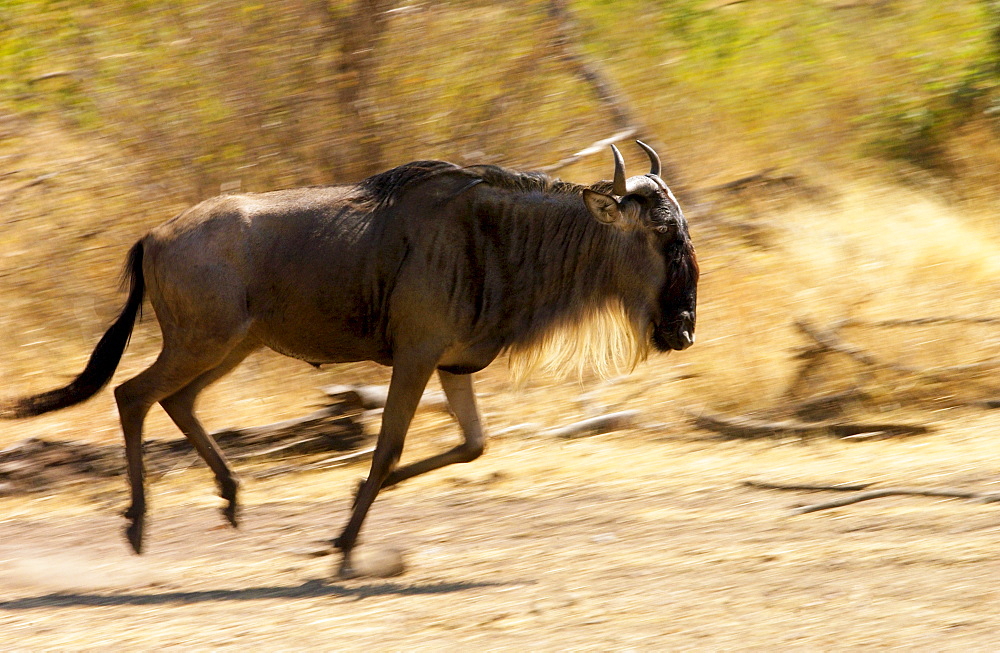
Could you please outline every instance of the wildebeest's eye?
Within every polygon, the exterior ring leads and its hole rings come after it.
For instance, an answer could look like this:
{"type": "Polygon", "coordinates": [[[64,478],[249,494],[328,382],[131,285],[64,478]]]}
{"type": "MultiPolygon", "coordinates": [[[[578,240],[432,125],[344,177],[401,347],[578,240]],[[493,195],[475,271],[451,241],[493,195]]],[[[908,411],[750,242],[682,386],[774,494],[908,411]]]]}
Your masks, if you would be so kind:
{"type": "Polygon", "coordinates": [[[679,220],[669,211],[662,208],[660,210],[654,211],[651,215],[651,221],[655,231],[669,238],[675,237],[679,231],[679,220]]]}

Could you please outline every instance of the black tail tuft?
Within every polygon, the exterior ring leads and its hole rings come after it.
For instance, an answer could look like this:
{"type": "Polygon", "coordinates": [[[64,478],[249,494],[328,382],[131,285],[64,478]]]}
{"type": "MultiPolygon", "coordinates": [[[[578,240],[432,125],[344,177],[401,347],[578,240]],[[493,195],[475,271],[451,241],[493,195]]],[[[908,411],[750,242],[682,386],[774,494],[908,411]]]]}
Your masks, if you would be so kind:
{"type": "Polygon", "coordinates": [[[0,418],[16,418],[31,417],[78,404],[90,398],[105,386],[111,379],[131,336],[135,321],[140,312],[145,292],[142,267],[143,255],[142,241],[138,241],[130,250],[123,274],[123,284],[128,283],[129,293],[126,304],[118,317],[101,338],[90,357],[84,370],[70,383],[64,387],[39,394],[18,399],[9,404],[0,405],[0,418]]]}

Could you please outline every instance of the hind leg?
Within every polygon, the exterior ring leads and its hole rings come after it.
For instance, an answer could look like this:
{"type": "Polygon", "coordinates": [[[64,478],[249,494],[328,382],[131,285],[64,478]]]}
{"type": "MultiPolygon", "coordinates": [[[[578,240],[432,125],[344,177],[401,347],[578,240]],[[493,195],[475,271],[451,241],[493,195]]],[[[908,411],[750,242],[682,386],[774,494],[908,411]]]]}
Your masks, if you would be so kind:
{"type": "Polygon", "coordinates": [[[152,405],[180,391],[197,380],[201,375],[221,365],[235,345],[231,343],[221,344],[203,340],[203,347],[165,346],[156,361],[146,370],[114,389],[124,436],[128,477],[131,495],[131,504],[124,514],[129,521],[126,532],[129,541],[136,553],[141,553],[146,508],[145,493],[145,472],[142,454],[142,436],[144,419],[152,405]]]}
{"type": "Polygon", "coordinates": [[[254,342],[244,342],[233,349],[220,365],[202,374],[177,392],[163,399],[159,403],[171,419],[192,444],[214,473],[219,489],[220,496],[227,502],[222,513],[233,527],[238,527],[238,503],[237,498],[239,482],[231,470],[221,450],[213,438],[204,428],[194,413],[194,408],[197,397],[201,391],[230,372],[253,351],[259,347],[254,342]]]}
{"type": "Polygon", "coordinates": [[[245,355],[251,321],[247,307],[247,293],[240,274],[232,265],[233,257],[227,237],[208,231],[195,238],[180,238],[169,230],[154,230],[144,240],[146,251],[143,268],[148,296],[157,317],[163,338],[163,347],[157,359],[149,368],[115,390],[124,436],[132,502],[126,513],[129,523],[126,533],[134,551],[141,552],[144,521],[146,510],[142,453],[142,434],[144,418],[153,404],[166,400],[174,418],[217,473],[231,476],[216,446],[205,446],[207,436],[190,411],[202,377],[211,383],[213,370],[227,371],[245,355]],[[187,386],[193,386],[189,398],[184,394],[187,386]],[[167,399],[179,393],[180,397],[172,402],[167,399]]]}
{"type": "Polygon", "coordinates": [[[142,436],[144,420],[151,406],[161,399],[172,394],[192,381],[205,370],[192,363],[196,361],[185,361],[183,356],[171,353],[176,350],[164,348],[155,362],[148,369],[117,387],[115,391],[124,438],[131,503],[124,515],[129,521],[126,531],[127,538],[136,553],[141,553],[146,508],[145,491],[145,473],[142,448],[142,436]]]}
{"type": "MultiPolygon", "coordinates": [[[[245,344],[249,321],[245,316],[242,304],[220,301],[208,302],[221,296],[217,291],[214,297],[206,297],[203,304],[214,305],[215,311],[200,313],[190,308],[198,303],[176,306],[166,305],[156,287],[151,286],[151,299],[159,320],[163,337],[163,347],[156,361],[146,370],[116,388],[115,392],[124,436],[131,503],[125,514],[129,522],[125,534],[136,553],[141,553],[146,509],[142,436],[144,419],[152,405],[180,392],[206,374],[225,364],[232,354],[245,344]]],[[[212,464],[212,453],[198,450],[212,464]]]]}

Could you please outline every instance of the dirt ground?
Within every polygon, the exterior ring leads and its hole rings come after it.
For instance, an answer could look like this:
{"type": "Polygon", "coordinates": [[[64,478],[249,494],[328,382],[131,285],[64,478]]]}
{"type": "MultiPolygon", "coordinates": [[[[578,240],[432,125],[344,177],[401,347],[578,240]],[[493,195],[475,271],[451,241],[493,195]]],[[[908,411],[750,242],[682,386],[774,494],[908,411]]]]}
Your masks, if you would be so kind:
{"type": "MultiPolygon", "coordinates": [[[[263,463],[238,467],[245,481],[242,529],[225,528],[207,469],[195,467],[152,482],[147,554],[131,556],[122,536],[123,482],[82,483],[52,494],[0,498],[0,649],[155,649],[496,650],[837,650],[897,647],[918,650],[985,650],[1000,647],[1000,506],[943,499],[899,496],[791,518],[788,509],[829,495],[762,490],[743,486],[744,479],[810,482],[875,481],[879,486],[910,485],[998,490],[996,443],[1000,419],[988,411],[964,411],[948,417],[935,435],[880,442],[724,441],[674,425],[566,441],[524,432],[500,434],[482,460],[423,477],[383,494],[373,508],[359,551],[372,559],[393,549],[403,552],[407,568],[399,577],[333,580],[335,557],[318,555],[346,519],[349,493],[366,464],[254,480],[263,463]]],[[[418,429],[425,438],[406,453],[412,457],[443,446],[434,420],[418,429]]]]}

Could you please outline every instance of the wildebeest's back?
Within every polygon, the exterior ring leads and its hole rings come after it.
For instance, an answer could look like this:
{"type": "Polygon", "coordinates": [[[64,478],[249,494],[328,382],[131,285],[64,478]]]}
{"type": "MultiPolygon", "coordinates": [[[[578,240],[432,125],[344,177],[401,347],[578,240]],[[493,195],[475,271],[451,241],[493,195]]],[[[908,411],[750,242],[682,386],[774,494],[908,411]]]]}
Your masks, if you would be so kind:
{"type": "Polygon", "coordinates": [[[564,290],[563,274],[551,279],[545,271],[561,269],[565,251],[551,251],[549,228],[565,232],[571,245],[580,239],[577,229],[595,230],[577,194],[543,192],[542,181],[533,182],[539,189],[507,183],[496,189],[484,170],[465,170],[443,162],[414,162],[350,186],[338,186],[219,197],[208,200],[154,231],[152,235],[173,260],[171,268],[190,268],[194,260],[207,269],[198,275],[199,283],[225,283],[238,278],[252,337],[278,351],[313,363],[370,360],[391,364],[400,348],[414,347],[441,352],[440,366],[457,371],[473,371],[488,364],[501,350],[539,333],[579,297],[564,290]],[[558,265],[537,267],[543,257],[554,259],[558,265]],[[515,245],[510,239],[516,230],[523,241],[515,245]],[[538,288],[547,292],[539,302],[538,288]]]}
{"type": "Polygon", "coordinates": [[[257,196],[246,208],[250,222],[248,256],[252,269],[247,276],[249,307],[254,323],[254,332],[269,346],[283,353],[312,362],[339,362],[370,359],[383,360],[388,354],[376,308],[382,301],[384,271],[379,270],[400,256],[381,244],[371,213],[363,203],[352,200],[352,187],[336,187],[329,189],[304,189],[257,196]]]}
{"type": "Polygon", "coordinates": [[[161,282],[150,295],[155,307],[158,299],[168,305],[161,312],[170,313],[169,304],[191,294],[179,286],[196,279],[200,286],[241,284],[241,288],[217,288],[217,295],[244,297],[250,334],[277,351],[312,362],[380,359],[385,345],[375,336],[368,307],[372,288],[362,280],[371,277],[371,263],[381,257],[373,252],[370,212],[353,208],[349,198],[353,185],[305,188],[256,194],[222,196],[209,199],[152,231],[145,240],[154,279],[161,282]]]}

